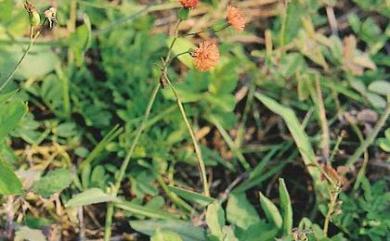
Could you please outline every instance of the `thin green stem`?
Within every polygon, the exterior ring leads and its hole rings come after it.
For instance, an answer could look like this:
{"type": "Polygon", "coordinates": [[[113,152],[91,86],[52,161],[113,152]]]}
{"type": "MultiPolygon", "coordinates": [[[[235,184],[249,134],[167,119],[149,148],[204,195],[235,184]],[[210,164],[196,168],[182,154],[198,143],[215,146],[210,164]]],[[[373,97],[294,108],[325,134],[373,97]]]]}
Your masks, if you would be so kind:
{"type": "Polygon", "coordinates": [[[247,99],[245,105],[244,110],[240,124],[238,128],[237,137],[234,142],[237,147],[241,147],[244,139],[245,125],[247,121],[249,112],[253,101],[254,99],[254,94],[256,87],[255,82],[252,78],[250,81],[249,87],[249,91],[247,99]]]}
{"type": "Polygon", "coordinates": [[[159,90],[160,90],[160,83],[157,83],[153,91],[148,103],[147,108],[144,115],[144,118],[136,133],[136,135],[133,141],[129,151],[125,158],[124,162],[122,164],[115,184],[113,190],[113,194],[117,194],[118,191],[121,183],[123,179],[129,163],[132,156],[133,156],[136,146],[138,143],[140,137],[145,127],[150,114],[157,95],[159,90]]]}
{"type": "MultiPolygon", "coordinates": [[[[144,115],[143,119],[137,131],[129,151],[126,156],[122,164],[118,175],[115,183],[112,189],[112,194],[116,196],[119,190],[122,181],[125,175],[127,168],[132,157],[141,135],[145,128],[157,95],[161,87],[161,83],[159,81],[155,87],[150,98],[146,109],[144,115]]],[[[111,236],[112,230],[111,228],[112,224],[112,220],[114,212],[114,203],[109,203],[107,207],[106,215],[105,228],[104,241],[109,241],[111,236]]],[[[164,65],[162,71],[166,74],[167,67],[167,63],[168,63],[172,53],[172,49],[177,38],[178,34],[178,28],[180,24],[181,20],[178,20],[175,26],[175,33],[174,38],[170,46],[166,57],[163,63],[164,65]]]]}
{"type": "Polygon", "coordinates": [[[203,33],[209,30],[213,31],[211,32],[215,34],[216,33],[224,30],[230,26],[230,24],[226,24],[224,25],[219,29],[216,30],[212,29],[207,29],[200,31],[191,33],[187,33],[183,35],[184,37],[188,36],[192,36],[197,35],[201,33],[203,33]]]}
{"type": "Polygon", "coordinates": [[[69,80],[67,76],[64,73],[61,67],[62,66],[57,66],[56,69],[57,74],[60,80],[61,80],[63,92],[63,106],[64,116],[67,118],[69,118],[71,113],[70,98],[69,93],[69,80]]]}
{"type": "Polygon", "coordinates": [[[279,35],[279,47],[283,47],[285,44],[285,36],[287,21],[287,15],[288,3],[286,2],[284,7],[282,11],[283,11],[282,14],[281,18],[282,20],[281,27],[279,35]]]}
{"type": "Polygon", "coordinates": [[[29,53],[35,41],[38,37],[40,33],[40,31],[38,31],[34,36],[34,28],[32,27],[30,27],[30,40],[29,44],[27,48],[18,62],[15,66],[14,68],[1,85],[0,88],[0,92],[5,88],[12,79],[14,75],[25,58],[29,53]]]}
{"type": "Polygon", "coordinates": [[[329,142],[330,138],[328,122],[327,120],[325,107],[324,103],[323,98],[320,81],[318,76],[316,76],[315,85],[316,95],[315,93],[316,100],[316,104],[318,109],[318,113],[320,121],[320,125],[322,130],[322,139],[321,144],[323,157],[327,160],[329,159],[329,151],[330,147],[329,142]]]}
{"type": "Polygon", "coordinates": [[[349,168],[353,165],[372,143],[375,139],[386,122],[390,114],[390,102],[388,102],[387,106],[383,114],[380,118],[372,131],[365,141],[363,142],[355,152],[348,160],[346,164],[349,168]]]}
{"type": "Polygon", "coordinates": [[[109,202],[107,208],[106,213],[104,237],[104,241],[110,241],[112,230],[112,220],[114,212],[114,204],[111,202],[109,202]]]}
{"type": "Polygon", "coordinates": [[[336,154],[339,149],[339,147],[345,135],[344,131],[343,133],[342,131],[340,135],[338,138],[331,154],[328,160],[329,163],[332,163],[336,154]]]}
{"type": "Polygon", "coordinates": [[[331,193],[330,198],[330,202],[328,206],[328,211],[325,218],[323,231],[326,237],[328,236],[329,223],[330,223],[332,216],[334,213],[337,203],[338,196],[340,192],[338,191],[340,190],[333,190],[331,193]]]}
{"type": "MultiPolygon", "coordinates": [[[[112,190],[112,194],[116,196],[119,190],[121,182],[122,182],[126,172],[127,168],[132,157],[141,135],[145,127],[150,114],[157,95],[159,91],[161,86],[159,82],[155,86],[150,98],[145,112],[143,120],[137,130],[136,135],[124,160],[122,164],[118,175],[115,183],[112,190]]],[[[114,210],[114,205],[111,203],[109,203],[107,209],[105,227],[105,231],[104,240],[109,241],[111,236],[111,232],[112,218],[114,210]]]]}
{"type": "Polygon", "coordinates": [[[206,170],[205,166],[200,147],[197,140],[193,129],[192,126],[189,121],[185,110],[180,97],[177,92],[174,86],[173,86],[166,73],[165,74],[165,79],[176,98],[176,101],[183,119],[185,123],[192,140],[194,147],[201,175],[201,179],[203,184],[203,187],[204,195],[209,196],[210,196],[209,189],[209,187],[206,174],[206,170]]]}
{"type": "Polygon", "coordinates": [[[164,191],[167,195],[170,200],[177,206],[181,208],[188,214],[192,212],[193,211],[192,207],[179,197],[174,193],[170,191],[168,187],[165,183],[163,179],[160,175],[156,173],[156,176],[157,180],[164,191]]]}

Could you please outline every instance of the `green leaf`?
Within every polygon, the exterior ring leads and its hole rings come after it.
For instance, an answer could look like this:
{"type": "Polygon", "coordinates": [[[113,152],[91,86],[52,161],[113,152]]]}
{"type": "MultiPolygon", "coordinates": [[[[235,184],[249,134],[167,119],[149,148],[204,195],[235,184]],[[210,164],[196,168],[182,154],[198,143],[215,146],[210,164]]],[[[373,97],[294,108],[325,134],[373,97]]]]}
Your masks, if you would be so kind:
{"type": "Polygon", "coordinates": [[[369,102],[376,108],[380,108],[384,109],[386,106],[386,100],[379,95],[372,93],[366,93],[366,96],[369,102]]]}
{"type": "Polygon", "coordinates": [[[135,215],[139,215],[144,216],[149,218],[162,219],[174,219],[178,217],[174,215],[163,211],[139,205],[127,201],[115,200],[114,203],[116,207],[130,212],[131,213],[135,215]]]}
{"type": "Polygon", "coordinates": [[[0,1],[0,21],[4,23],[5,23],[12,20],[12,11],[14,7],[14,3],[13,0],[2,0],[4,1],[0,1]]]}
{"type": "Polygon", "coordinates": [[[252,241],[258,241],[260,236],[261,237],[261,241],[274,241],[277,234],[278,234],[279,230],[273,225],[265,222],[266,221],[262,221],[260,222],[252,225],[246,229],[241,232],[237,235],[239,240],[252,241]]]}
{"type": "Polygon", "coordinates": [[[157,229],[153,236],[151,237],[151,241],[182,241],[182,238],[177,234],[175,232],[163,230],[157,229]]]}
{"type": "Polygon", "coordinates": [[[91,188],[81,193],[77,194],[70,199],[65,205],[67,207],[76,207],[89,205],[93,204],[100,203],[115,201],[116,197],[113,196],[102,191],[101,189],[97,188],[91,188]]]}
{"type": "Polygon", "coordinates": [[[292,53],[287,55],[283,55],[280,61],[279,70],[280,74],[285,78],[289,78],[293,76],[295,73],[300,72],[306,66],[304,58],[301,54],[297,53],[292,53]]]}
{"type": "Polygon", "coordinates": [[[390,82],[383,80],[379,80],[371,83],[368,87],[369,90],[378,94],[383,95],[385,96],[390,95],[390,82]]]}
{"type": "Polygon", "coordinates": [[[273,204],[271,200],[266,197],[261,193],[260,194],[260,203],[263,210],[268,220],[272,223],[280,230],[282,227],[283,221],[279,211],[277,207],[273,204]]]}
{"type": "Polygon", "coordinates": [[[283,234],[286,236],[290,234],[293,226],[293,214],[291,202],[290,198],[284,179],[280,178],[279,181],[279,193],[280,203],[283,221],[283,234]]]}
{"type": "Polygon", "coordinates": [[[251,204],[246,197],[245,193],[232,193],[229,198],[226,209],[227,220],[231,223],[243,229],[245,229],[254,224],[259,223],[260,219],[255,208],[251,204]]]}
{"type": "MultiPolygon", "coordinates": [[[[174,45],[172,49],[174,55],[177,55],[188,51],[195,48],[195,46],[190,40],[183,38],[177,38],[174,45]]],[[[192,58],[189,54],[185,54],[178,57],[178,59],[185,65],[189,68],[193,68],[193,62],[192,58]]],[[[173,39],[172,37],[167,40],[167,44],[168,48],[172,43],[173,39]]]]}
{"type": "Polygon", "coordinates": [[[0,141],[11,131],[17,126],[19,122],[26,113],[27,112],[27,108],[26,104],[19,100],[14,100],[13,98],[13,100],[7,103],[0,103],[0,141]]]}
{"type": "Polygon", "coordinates": [[[91,25],[90,20],[87,14],[84,14],[83,17],[84,22],[81,26],[77,27],[76,31],[72,33],[70,37],[69,38],[68,44],[75,57],[77,65],[79,66],[83,63],[84,57],[84,55],[86,51],[90,46],[92,37],[91,32],[91,25]]]}
{"type": "Polygon", "coordinates": [[[225,224],[225,221],[224,212],[219,202],[216,201],[212,203],[207,207],[206,218],[206,222],[209,228],[211,234],[217,237],[222,240],[223,236],[223,228],[225,224]]]}
{"type": "Polygon", "coordinates": [[[387,152],[390,152],[390,139],[380,138],[379,140],[378,138],[378,143],[381,149],[387,152]]]}
{"type": "Polygon", "coordinates": [[[189,8],[181,8],[178,12],[178,17],[180,20],[184,20],[188,19],[190,10],[189,8]]]}
{"type": "Polygon", "coordinates": [[[206,237],[205,232],[202,228],[193,226],[191,223],[183,221],[177,220],[161,220],[157,221],[151,220],[147,220],[143,221],[130,221],[130,226],[135,230],[141,233],[151,236],[156,231],[154,230],[160,229],[170,231],[177,233],[181,237],[183,241],[206,241],[206,237]]]}
{"type": "Polygon", "coordinates": [[[72,180],[72,174],[69,170],[65,169],[57,169],[53,171],[51,171],[39,180],[34,183],[32,189],[33,192],[35,192],[44,197],[50,197],[52,194],[60,192],[71,184],[72,180]]]}
{"type": "MultiPolygon", "coordinates": [[[[60,62],[58,57],[49,46],[41,45],[34,45],[31,50],[24,60],[20,65],[15,75],[15,78],[25,79],[30,78],[36,78],[44,76],[54,70],[56,65],[60,62]]],[[[8,45],[5,51],[0,50],[0,70],[1,76],[7,75],[10,70],[15,66],[20,59],[24,52],[24,47],[17,45],[8,45]]]]}
{"type": "Polygon", "coordinates": [[[22,185],[20,181],[13,171],[10,165],[0,159],[0,194],[5,195],[17,194],[21,194],[22,192],[22,185]]]}
{"type": "Polygon", "coordinates": [[[292,109],[286,107],[281,105],[271,98],[259,93],[255,93],[255,97],[260,101],[268,108],[275,113],[281,116],[285,122],[299,150],[307,169],[311,176],[313,180],[317,193],[317,194],[321,194],[322,198],[326,197],[327,190],[326,183],[321,181],[321,171],[318,169],[316,157],[308,137],[304,131],[302,126],[299,122],[298,119],[292,109]]]}
{"type": "Polygon", "coordinates": [[[215,201],[213,198],[194,192],[177,187],[171,186],[168,187],[170,191],[187,200],[198,204],[202,206],[206,206],[215,201]]]}

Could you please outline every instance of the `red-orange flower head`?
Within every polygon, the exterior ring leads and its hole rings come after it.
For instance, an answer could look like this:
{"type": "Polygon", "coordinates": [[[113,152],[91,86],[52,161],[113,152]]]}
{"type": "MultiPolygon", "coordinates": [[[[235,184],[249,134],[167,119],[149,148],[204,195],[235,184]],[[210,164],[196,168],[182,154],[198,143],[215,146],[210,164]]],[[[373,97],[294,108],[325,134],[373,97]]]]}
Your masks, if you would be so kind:
{"type": "Polygon", "coordinates": [[[195,8],[197,5],[199,1],[200,0],[179,0],[180,4],[185,8],[195,8]]]}
{"type": "Polygon", "coordinates": [[[227,9],[227,20],[230,25],[235,29],[240,32],[244,30],[246,24],[246,20],[242,13],[240,9],[237,8],[230,5],[229,5],[227,9]]]}
{"type": "Polygon", "coordinates": [[[220,57],[220,55],[218,47],[215,41],[211,40],[207,40],[201,43],[200,43],[199,47],[194,50],[192,54],[194,58],[194,65],[196,69],[202,72],[205,72],[216,66],[218,64],[220,57]]]}

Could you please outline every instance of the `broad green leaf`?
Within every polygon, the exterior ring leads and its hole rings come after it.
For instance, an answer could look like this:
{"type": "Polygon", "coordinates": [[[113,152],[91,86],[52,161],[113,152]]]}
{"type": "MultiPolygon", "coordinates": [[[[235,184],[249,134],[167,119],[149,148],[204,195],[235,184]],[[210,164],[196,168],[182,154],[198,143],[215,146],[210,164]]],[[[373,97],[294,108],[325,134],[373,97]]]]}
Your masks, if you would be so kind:
{"type": "Polygon", "coordinates": [[[135,230],[144,234],[151,236],[157,229],[168,230],[177,233],[181,237],[183,241],[206,241],[206,237],[205,232],[202,228],[193,226],[191,223],[183,221],[177,220],[161,220],[157,221],[151,220],[147,220],[143,221],[130,221],[130,226],[135,230]]]}
{"type": "Polygon", "coordinates": [[[52,171],[51,171],[39,180],[34,183],[32,189],[32,191],[44,197],[48,197],[55,193],[61,192],[62,190],[66,188],[71,184],[72,180],[72,174],[69,170],[65,169],[57,169],[52,171]]]}
{"type": "Polygon", "coordinates": [[[153,236],[151,237],[151,241],[182,241],[182,238],[177,234],[175,232],[163,230],[157,229],[153,236]]]}
{"type": "Polygon", "coordinates": [[[271,200],[266,197],[261,193],[260,194],[260,203],[265,215],[269,221],[275,225],[279,230],[282,228],[283,221],[280,213],[277,207],[273,204],[271,200]]]}
{"type": "MultiPolygon", "coordinates": [[[[189,40],[185,38],[177,38],[172,48],[173,56],[192,50],[190,49],[195,49],[195,45],[189,40]]],[[[189,68],[193,68],[193,62],[192,58],[189,54],[185,54],[178,57],[178,59],[185,65],[189,68]]],[[[172,37],[167,40],[167,44],[168,48],[171,46],[173,39],[172,37]]]]}
{"type": "Polygon", "coordinates": [[[281,210],[282,214],[283,224],[283,234],[286,236],[290,234],[293,226],[293,214],[291,202],[290,198],[284,179],[280,178],[279,181],[279,194],[281,210]]]}
{"type": "Polygon", "coordinates": [[[168,186],[169,190],[173,192],[179,196],[191,202],[197,203],[198,204],[202,206],[206,206],[213,202],[214,200],[213,198],[209,197],[206,196],[192,191],[186,190],[182,188],[172,186],[168,186]]]}
{"type": "Polygon", "coordinates": [[[390,152],[390,139],[383,138],[379,138],[381,139],[378,139],[378,143],[380,147],[383,150],[387,152],[390,152]]]}
{"type": "Polygon", "coordinates": [[[0,159],[0,194],[5,195],[17,194],[21,194],[22,192],[22,185],[20,181],[13,171],[10,165],[0,159]]]}
{"type": "Polygon", "coordinates": [[[224,226],[223,229],[223,239],[219,239],[225,241],[239,241],[239,240],[236,236],[234,232],[233,227],[229,226],[224,226]]]}
{"type": "Polygon", "coordinates": [[[116,200],[114,203],[116,207],[127,211],[135,215],[139,215],[144,216],[149,218],[162,219],[173,219],[177,218],[176,216],[170,213],[139,205],[127,201],[116,200]]]}
{"type": "Polygon", "coordinates": [[[83,63],[84,57],[84,55],[86,51],[89,47],[90,46],[92,37],[91,36],[91,25],[90,20],[87,14],[84,14],[83,17],[84,23],[78,27],[77,27],[76,31],[71,34],[68,41],[69,47],[72,51],[75,57],[77,65],[79,66],[83,63]]]}
{"type": "Polygon", "coordinates": [[[237,85],[239,78],[237,68],[238,61],[224,61],[226,62],[221,61],[221,64],[211,73],[211,77],[210,82],[208,87],[209,91],[212,95],[219,96],[227,95],[228,94],[232,95],[231,94],[237,86],[237,85]]]}
{"type": "Polygon", "coordinates": [[[75,195],[64,205],[67,207],[76,207],[89,205],[99,203],[110,202],[116,200],[116,197],[113,196],[102,191],[101,189],[97,188],[92,188],[80,193],[75,195]]]}
{"type": "Polygon", "coordinates": [[[387,103],[386,104],[386,100],[381,96],[373,93],[366,93],[366,96],[369,102],[376,108],[385,108],[387,103]]]}
{"type": "Polygon", "coordinates": [[[390,140],[390,128],[386,129],[385,133],[385,137],[390,140]]]}
{"type": "Polygon", "coordinates": [[[11,131],[16,127],[21,119],[25,114],[27,112],[27,108],[26,104],[19,100],[13,100],[7,103],[0,103],[0,141],[11,131]]]}
{"type": "Polygon", "coordinates": [[[311,176],[313,180],[317,193],[322,195],[321,198],[327,195],[326,189],[327,191],[326,183],[321,181],[321,171],[318,169],[316,157],[308,137],[304,131],[302,126],[299,122],[298,119],[292,109],[286,107],[278,103],[274,100],[260,93],[255,93],[255,97],[260,101],[268,108],[275,113],[281,116],[285,122],[299,150],[307,169],[311,176]]]}
{"type": "Polygon", "coordinates": [[[226,212],[227,219],[230,223],[235,225],[243,229],[245,229],[254,224],[259,223],[260,219],[255,208],[251,204],[246,197],[245,193],[232,193],[229,198],[227,203],[226,212]]]}
{"type": "Polygon", "coordinates": [[[5,23],[11,20],[12,18],[12,11],[14,7],[14,3],[13,0],[4,0],[0,1],[0,21],[5,23]]]}
{"type": "MultiPolygon", "coordinates": [[[[20,65],[15,75],[15,78],[25,79],[30,78],[36,78],[44,76],[49,73],[53,71],[56,65],[59,64],[60,60],[58,57],[49,46],[39,45],[34,45],[31,49],[30,53],[26,56],[24,60],[20,65]]],[[[6,50],[0,51],[0,72],[2,77],[8,75],[9,71],[13,69],[24,53],[24,48],[18,45],[8,45],[6,50]]]]}
{"type": "Polygon", "coordinates": [[[224,212],[220,204],[216,201],[212,203],[207,207],[206,218],[206,222],[209,228],[211,234],[221,239],[223,238],[223,228],[225,224],[225,221],[224,212]]]}
{"type": "Polygon", "coordinates": [[[252,225],[238,234],[237,237],[238,235],[239,240],[252,241],[258,241],[261,236],[261,241],[274,241],[277,234],[278,234],[279,230],[272,224],[266,223],[264,220],[260,222],[252,225]]]}
{"type": "Polygon", "coordinates": [[[378,94],[383,95],[385,96],[390,95],[390,82],[388,81],[383,80],[379,80],[371,83],[368,87],[369,90],[378,94]]]}

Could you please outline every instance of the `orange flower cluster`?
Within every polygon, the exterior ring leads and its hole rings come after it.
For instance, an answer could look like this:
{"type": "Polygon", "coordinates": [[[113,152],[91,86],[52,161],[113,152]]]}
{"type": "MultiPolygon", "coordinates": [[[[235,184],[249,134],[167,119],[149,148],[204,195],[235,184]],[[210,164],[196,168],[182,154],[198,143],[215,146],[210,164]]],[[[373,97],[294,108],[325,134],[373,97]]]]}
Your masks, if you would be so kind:
{"type": "Polygon", "coordinates": [[[220,58],[220,54],[216,42],[211,40],[206,40],[201,43],[197,49],[196,48],[192,54],[194,58],[194,64],[195,68],[202,72],[205,72],[216,66],[218,63],[220,58]]]}
{"type": "Polygon", "coordinates": [[[180,4],[185,8],[195,8],[197,5],[199,1],[200,0],[179,0],[180,4]]]}
{"type": "MultiPolygon", "coordinates": [[[[220,55],[218,47],[215,41],[211,40],[206,40],[200,43],[199,47],[194,50],[191,54],[193,58],[195,68],[201,72],[205,72],[211,69],[217,65],[220,59],[220,55]]],[[[240,32],[244,30],[246,24],[246,20],[241,11],[237,8],[229,5],[227,9],[227,16],[226,18],[228,23],[235,29],[240,32]]],[[[198,3],[198,0],[178,0],[184,8],[195,8],[198,3]]]]}
{"type": "Polygon", "coordinates": [[[238,31],[241,32],[244,30],[246,24],[246,20],[241,11],[237,8],[230,5],[229,5],[227,9],[227,20],[230,25],[238,31]]]}

